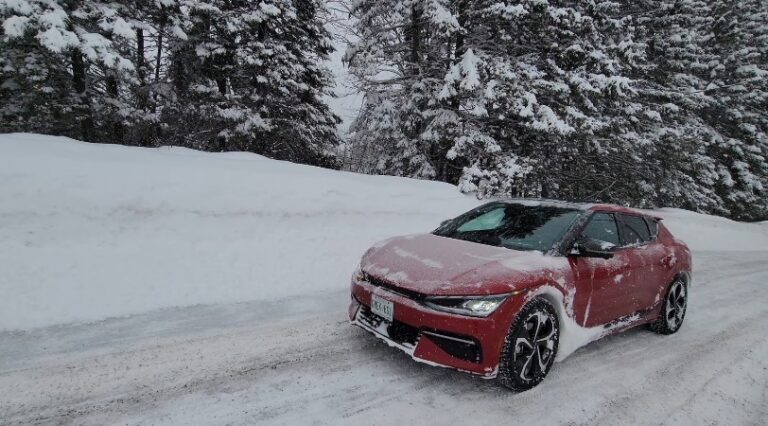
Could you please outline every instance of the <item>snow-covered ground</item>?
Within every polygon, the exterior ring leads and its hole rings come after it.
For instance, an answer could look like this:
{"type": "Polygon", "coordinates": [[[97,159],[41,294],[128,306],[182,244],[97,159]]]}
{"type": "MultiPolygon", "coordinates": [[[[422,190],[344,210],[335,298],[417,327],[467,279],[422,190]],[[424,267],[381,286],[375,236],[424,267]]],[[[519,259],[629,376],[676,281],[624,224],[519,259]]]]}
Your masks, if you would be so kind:
{"type": "Polygon", "coordinates": [[[82,143],[63,138],[0,134],[0,331],[0,390],[0,423],[302,423],[337,424],[448,423],[458,419],[485,424],[502,420],[543,423],[764,424],[768,421],[768,300],[768,223],[747,224],[675,209],[656,210],[671,230],[694,249],[694,282],[686,324],[677,335],[665,337],[637,329],[584,347],[556,366],[542,386],[517,395],[488,382],[444,369],[423,366],[346,323],[348,278],[363,251],[373,242],[393,235],[425,231],[479,203],[446,184],[389,177],[364,176],[291,164],[242,153],[206,154],[179,148],[145,149],[82,143]]]}
{"type": "Polygon", "coordinates": [[[247,153],[206,154],[176,147],[151,150],[110,145],[95,145],[59,138],[24,135],[0,135],[0,257],[3,263],[0,278],[0,293],[14,296],[0,298],[0,329],[22,329],[74,321],[90,321],[171,306],[265,300],[296,295],[322,294],[330,290],[344,288],[362,253],[374,242],[399,233],[421,232],[477,204],[476,200],[459,195],[454,187],[439,183],[345,173],[270,160],[247,153]]]}

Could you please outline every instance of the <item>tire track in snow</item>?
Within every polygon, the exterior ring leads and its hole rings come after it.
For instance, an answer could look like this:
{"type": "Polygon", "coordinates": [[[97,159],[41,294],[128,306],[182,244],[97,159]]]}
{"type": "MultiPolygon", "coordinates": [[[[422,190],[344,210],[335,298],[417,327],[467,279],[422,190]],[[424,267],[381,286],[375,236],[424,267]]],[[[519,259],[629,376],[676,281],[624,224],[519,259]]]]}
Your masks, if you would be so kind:
{"type": "MultiPolygon", "coordinates": [[[[768,280],[764,253],[738,254],[707,253],[696,257],[689,315],[683,329],[676,335],[664,337],[638,330],[607,338],[581,349],[563,362],[557,364],[551,375],[538,389],[515,395],[491,383],[459,373],[418,364],[363,332],[349,327],[340,312],[320,315],[301,314],[296,320],[237,325],[201,336],[174,335],[144,338],[138,335],[127,350],[118,340],[95,352],[69,350],[37,358],[31,353],[28,363],[0,365],[0,422],[4,423],[200,422],[227,423],[289,423],[311,419],[324,423],[353,423],[378,418],[405,421],[449,422],[461,417],[484,419],[514,417],[553,423],[616,423],[618,419],[647,423],[661,423],[651,410],[670,416],[683,415],[687,405],[712,398],[721,404],[732,403],[714,394],[721,378],[730,371],[739,372],[767,356],[765,344],[726,359],[738,361],[725,368],[720,361],[741,343],[753,340],[768,326],[762,284],[768,280]],[[712,325],[710,318],[720,316],[721,323],[712,325]],[[542,400],[555,405],[541,407],[542,400]],[[682,397],[680,387],[690,390],[682,397]]],[[[765,384],[756,398],[764,408],[748,406],[746,412],[758,420],[765,420],[765,384]]],[[[66,329],[52,329],[38,337],[52,342],[67,338],[66,329]]],[[[0,335],[0,344],[19,341],[19,336],[0,335]]],[[[98,330],[109,325],[97,323],[83,328],[98,330]]],[[[118,325],[132,320],[116,320],[118,325]]],[[[23,356],[23,350],[10,353],[23,356]]]]}
{"type": "MultiPolygon", "coordinates": [[[[719,379],[723,374],[734,370],[755,354],[749,343],[754,342],[755,330],[768,328],[768,310],[765,299],[756,298],[754,287],[750,288],[747,283],[766,279],[765,266],[754,261],[736,262],[725,270],[715,263],[696,272],[701,281],[692,288],[691,297],[703,300],[704,304],[691,306],[683,328],[676,335],[660,337],[661,342],[648,348],[652,354],[681,346],[676,337],[686,338],[688,328],[711,328],[714,324],[708,323],[705,313],[714,311],[729,299],[747,300],[753,307],[751,315],[712,335],[706,340],[684,348],[684,352],[674,352],[672,356],[666,354],[669,360],[650,372],[646,381],[623,392],[597,409],[595,414],[582,424],[616,424],[616,414],[621,413],[637,413],[656,403],[654,410],[664,409],[666,417],[677,411],[682,410],[713,382],[719,379]],[[726,276],[740,283],[725,291],[714,287],[726,276]],[[685,389],[674,388],[686,378],[694,378],[687,381],[685,389]],[[742,270],[738,276],[733,275],[734,270],[749,267],[758,267],[753,270],[742,270]],[[708,371],[707,376],[699,376],[700,371],[708,371]],[[723,358],[729,362],[721,365],[723,358]],[[659,400],[659,394],[667,395],[659,400]],[[703,293],[696,296],[697,289],[703,293]],[[679,402],[673,404],[672,399],[679,402]]],[[[756,342],[760,345],[758,353],[768,354],[765,338],[756,342]]],[[[635,417],[623,420],[631,423],[641,421],[635,417]]]]}
{"type": "MultiPolygon", "coordinates": [[[[638,385],[633,386],[601,405],[590,418],[580,424],[598,425],[602,424],[611,425],[617,424],[617,415],[622,419],[618,423],[631,424],[643,423],[649,419],[638,418],[632,414],[643,413],[651,407],[660,420],[666,418],[673,413],[682,410],[714,381],[724,374],[733,370],[755,353],[748,349],[739,347],[735,352],[732,343],[744,339],[749,340],[755,333],[748,328],[754,323],[754,317],[735,324],[713,336],[710,341],[700,343],[688,348],[682,353],[674,353],[674,357],[666,357],[671,359],[645,375],[645,380],[638,385]],[[706,377],[698,374],[703,371],[707,371],[706,377]],[[723,358],[729,362],[722,364],[723,358]]],[[[768,346],[763,345],[759,348],[762,353],[768,353],[768,346]]],[[[760,314],[768,316],[768,309],[760,314]]],[[[762,325],[768,326],[768,322],[762,325]]]]}
{"type": "MultiPolygon", "coordinates": [[[[321,358],[332,359],[342,354],[346,350],[340,345],[319,344],[305,348],[302,342],[298,344],[287,339],[285,348],[272,354],[248,352],[242,357],[226,356],[225,351],[209,351],[210,347],[224,347],[223,342],[239,341],[242,345],[233,346],[241,350],[256,346],[265,338],[276,337],[250,332],[241,332],[236,334],[188,340],[179,342],[174,339],[146,347],[91,357],[73,362],[0,373],[0,387],[14,388],[15,384],[33,382],[40,390],[40,394],[32,396],[39,405],[22,404],[16,400],[24,409],[17,412],[0,410],[0,418],[22,417],[26,414],[37,414],[37,420],[47,420],[61,416],[67,418],[77,417],[96,412],[105,412],[114,407],[140,407],[145,404],[207,389],[235,385],[240,381],[248,381],[258,377],[277,374],[296,365],[305,364],[321,358]],[[101,383],[98,377],[94,377],[90,368],[95,366],[105,372],[112,383],[101,383]],[[145,371],[138,376],[138,381],[128,373],[134,366],[145,371]],[[64,407],[49,407],[45,405],[45,400],[59,400],[64,407]],[[90,398],[78,398],[78,393],[70,391],[85,389],[91,394],[90,398]],[[160,370],[151,368],[152,362],[170,366],[167,372],[163,366],[160,370]],[[187,379],[173,381],[170,377],[177,374],[188,375],[187,379]],[[79,381],[86,381],[74,390],[66,384],[79,381]],[[155,380],[151,387],[142,381],[148,378],[155,380]],[[16,383],[6,384],[8,377],[17,379],[16,383]],[[147,388],[153,389],[152,393],[143,392],[147,388]],[[67,405],[76,407],[63,410],[67,405]],[[127,386],[121,386],[122,382],[128,382],[127,386]],[[67,399],[71,392],[74,398],[67,399]]],[[[334,337],[330,343],[345,338],[339,332],[346,322],[326,322],[320,331],[334,337]]],[[[269,352],[275,348],[268,347],[263,350],[269,352]]]]}

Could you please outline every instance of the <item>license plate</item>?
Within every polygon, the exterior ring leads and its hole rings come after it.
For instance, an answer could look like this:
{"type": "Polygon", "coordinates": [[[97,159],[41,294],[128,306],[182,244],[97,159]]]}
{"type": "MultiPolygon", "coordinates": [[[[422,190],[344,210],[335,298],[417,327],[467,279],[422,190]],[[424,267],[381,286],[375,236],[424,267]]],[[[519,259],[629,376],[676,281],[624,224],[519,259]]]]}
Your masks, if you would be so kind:
{"type": "Polygon", "coordinates": [[[387,300],[372,294],[371,305],[371,311],[375,314],[384,318],[389,321],[393,321],[394,307],[393,302],[387,300]]]}

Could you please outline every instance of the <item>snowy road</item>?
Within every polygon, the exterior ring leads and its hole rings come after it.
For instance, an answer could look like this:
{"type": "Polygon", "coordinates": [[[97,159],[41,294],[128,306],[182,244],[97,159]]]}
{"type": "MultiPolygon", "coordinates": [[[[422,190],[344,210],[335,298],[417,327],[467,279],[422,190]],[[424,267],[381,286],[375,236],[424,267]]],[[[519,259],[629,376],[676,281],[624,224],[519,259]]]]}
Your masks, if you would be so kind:
{"type": "Polygon", "coordinates": [[[346,290],[303,299],[170,309],[87,325],[59,326],[24,332],[0,332],[0,424],[206,423],[335,424],[445,424],[460,419],[470,424],[489,424],[492,419],[549,424],[768,424],[768,252],[695,253],[694,281],[686,324],[677,335],[665,337],[640,329],[592,343],[557,365],[542,386],[522,394],[511,393],[495,383],[448,370],[422,365],[347,324],[345,317],[346,290]]]}

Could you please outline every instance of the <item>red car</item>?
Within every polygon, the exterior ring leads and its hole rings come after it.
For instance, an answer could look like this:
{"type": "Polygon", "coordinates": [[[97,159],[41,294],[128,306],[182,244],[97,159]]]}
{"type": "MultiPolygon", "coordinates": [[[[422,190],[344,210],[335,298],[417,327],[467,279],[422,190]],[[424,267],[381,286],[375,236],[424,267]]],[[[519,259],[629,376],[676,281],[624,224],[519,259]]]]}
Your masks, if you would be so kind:
{"type": "Polygon", "coordinates": [[[461,370],[489,378],[498,377],[503,385],[516,390],[527,390],[542,381],[554,363],[588,341],[644,323],[663,335],[677,332],[685,316],[692,258],[686,245],[672,236],[657,217],[615,205],[598,205],[536,200],[512,200],[487,203],[443,224],[430,234],[403,236],[384,241],[367,250],[351,281],[350,321],[409,354],[418,361],[461,370]]]}

